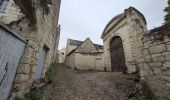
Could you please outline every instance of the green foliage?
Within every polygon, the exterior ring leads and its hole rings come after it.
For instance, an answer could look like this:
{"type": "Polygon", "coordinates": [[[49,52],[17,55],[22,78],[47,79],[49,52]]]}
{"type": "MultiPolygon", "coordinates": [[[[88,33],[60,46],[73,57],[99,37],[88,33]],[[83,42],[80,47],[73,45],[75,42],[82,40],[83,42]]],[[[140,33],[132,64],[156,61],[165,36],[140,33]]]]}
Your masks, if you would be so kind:
{"type": "Polygon", "coordinates": [[[46,100],[53,100],[52,97],[50,97],[46,100]]]}
{"type": "Polygon", "coordinates": [[[25,99],[28,100],[41,100],[42,98],[43,91],[40,89],[36,89],[29,92],[30,93],[25,94],[25,99]]]}
{"type": "Polygon", "coordinates": [[[23,99],[17,96],[16,95],[15,100],[23,100],[23,99]]]}
{"type": "Polygon", "coordinates": [[[154,93],[147,83],[143,81],[142,83],[141,81],[142,89],[143,87],[142,91],[144,96],[149,100],[159,100],[159,99],[154,93]]]}
{"type": "Polygon", "coordinates": [[[128,100],[138,100],[134,97],[133,97],[128,100]]]}
{"type": "Polygon", "coordinates": [[[168,8],[167,6],[164,10],[167,14],[165,16],[164,21],[165,19],[165,24],[169,24],[170,22],[170,0],[168,0],[168,8]]]}
{"type": "Polygon", "coordinates": [[[46,79],[48,83],[51,83],[53,79],[54,72],[51,66],[47,71],[45,76],[45,80],[46,79]]]}

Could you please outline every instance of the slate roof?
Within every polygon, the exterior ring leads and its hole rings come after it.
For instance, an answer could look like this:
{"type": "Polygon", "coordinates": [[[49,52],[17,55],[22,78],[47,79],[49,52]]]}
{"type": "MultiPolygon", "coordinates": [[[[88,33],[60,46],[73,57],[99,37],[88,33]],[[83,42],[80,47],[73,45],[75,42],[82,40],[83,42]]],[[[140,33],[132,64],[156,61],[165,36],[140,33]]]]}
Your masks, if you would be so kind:
{"type": "Polygon", "coordinates": [[[69,38],[70,44],[71,45],[75,45],[79,46],[84,42],[82,41],[76,40],[70,39],[69,38]]]}
{"type": "Polygon", "coordinates": [[[95,45],[97,49],[103,49],[103,45],[95,44],[93,45],[95,45]]]}
{"type": "MultiPolygon", "coordinates": [[[[75,45],[80,46],[84,41],[75,40],[71,39],[69,39],[70,43],[70,45],[75,45]]],[[[98,49],[103,49],[103,45],[95,44],[93,45],[98,49]]]]}

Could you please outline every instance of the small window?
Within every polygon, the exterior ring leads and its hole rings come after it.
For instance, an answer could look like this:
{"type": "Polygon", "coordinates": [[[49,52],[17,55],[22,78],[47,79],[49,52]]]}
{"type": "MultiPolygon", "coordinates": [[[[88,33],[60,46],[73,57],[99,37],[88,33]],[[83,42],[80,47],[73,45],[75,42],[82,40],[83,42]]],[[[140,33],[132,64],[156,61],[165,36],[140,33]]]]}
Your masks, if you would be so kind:
{"type": "Polygon", "coordinates": [[[9,0],[0,0],[0,11],[2,12],[6,12],[7,7],[9,0]]]}

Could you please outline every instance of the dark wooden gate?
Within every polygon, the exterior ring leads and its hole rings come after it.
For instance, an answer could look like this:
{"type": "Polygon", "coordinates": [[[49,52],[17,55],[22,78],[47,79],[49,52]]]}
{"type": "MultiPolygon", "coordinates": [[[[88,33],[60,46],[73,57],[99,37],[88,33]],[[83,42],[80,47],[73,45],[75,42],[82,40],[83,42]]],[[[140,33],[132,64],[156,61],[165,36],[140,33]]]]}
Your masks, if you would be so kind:
{"type": "Polygon", "coordinates": [[[123,47],[122,41],[120,37],[117,36],[113,38],[110,43],[110,47],[111,59],[111,63],[112,71],[115,72],[126,72],[127,68],[126,69],[125,59],[123,47]]]}

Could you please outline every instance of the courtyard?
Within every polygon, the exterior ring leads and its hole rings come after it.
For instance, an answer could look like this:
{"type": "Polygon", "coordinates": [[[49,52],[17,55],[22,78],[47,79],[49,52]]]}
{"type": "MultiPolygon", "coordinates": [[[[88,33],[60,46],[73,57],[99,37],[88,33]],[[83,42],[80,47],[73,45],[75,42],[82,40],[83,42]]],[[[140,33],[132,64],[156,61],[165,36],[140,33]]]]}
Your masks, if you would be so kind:
{"type": "Polygon", "coordinates": [[[134,100],[129,98],[133,98],[132,96],[136,91],[136,87],[134,81],[133,81],[135,77],[134,75],[130,75],[126,74],[109,72],[104,72],[84,71],[78,71],[70,69],[60,64],[52,68],[55,73],[54,76],[52,83],[44,87],[43,100],[134,100]]]}

